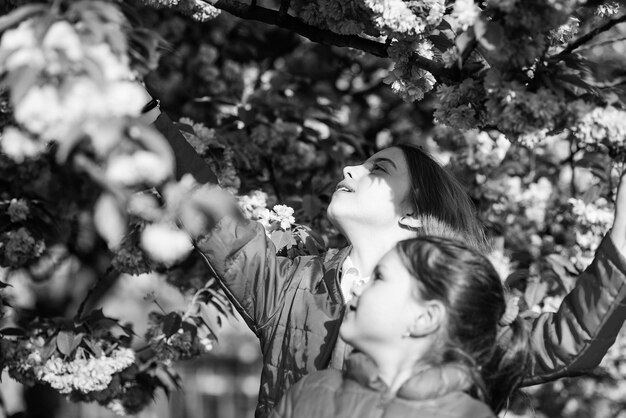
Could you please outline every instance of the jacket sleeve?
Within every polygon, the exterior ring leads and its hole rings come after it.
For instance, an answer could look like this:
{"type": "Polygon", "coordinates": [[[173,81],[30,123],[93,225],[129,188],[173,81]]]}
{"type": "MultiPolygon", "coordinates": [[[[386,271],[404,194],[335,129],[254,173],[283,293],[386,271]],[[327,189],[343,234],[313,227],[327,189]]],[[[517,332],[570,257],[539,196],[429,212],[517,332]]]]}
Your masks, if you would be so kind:
{"type": "Polygon", "coordinates": [[[530,385],[541,383],[562,377],[579,375],[589,371],[597,366],[615,340],[626,317],[626,258],[619,252],[607,234],[601,243],[590,266],[579,276],[575,288],[567,295],[556,313],[544,313],[532,319],[531,344],[534,363],[523,384],[530,385]]]}
{"type": "Polygon", "coordinates": [[[281,399],[274,409],[272,411],[269,418],[294,418],[294,406],[296,404],[305,384],[307,377],[305,376],[289,388],[281,398],[281,399]]]}
{"type": "Polygon", "coordinates": [[[199,183],[210,183],[217,184],[217,178],[208,165],[187,141],[181,132],[166,114],[161,112],[153,125],[167,140],[172,149],[175,158],[176,174],[176,178],[179,179],[186,173],[191,173],[199,183]]]}
{"type": "Polygon", "coordinates": [[[218,278],[227,295],[248,325],[257,334],[272,319],[283,303],[288,289],[300,262],[300,257],[294,260],[276,256],[274,244],[267,238],[263,226],[257,222],[248,220],[235,214],[224,216],[209,233],[198,240],[196,246],[201,256],[212,271],[218,278]]]}

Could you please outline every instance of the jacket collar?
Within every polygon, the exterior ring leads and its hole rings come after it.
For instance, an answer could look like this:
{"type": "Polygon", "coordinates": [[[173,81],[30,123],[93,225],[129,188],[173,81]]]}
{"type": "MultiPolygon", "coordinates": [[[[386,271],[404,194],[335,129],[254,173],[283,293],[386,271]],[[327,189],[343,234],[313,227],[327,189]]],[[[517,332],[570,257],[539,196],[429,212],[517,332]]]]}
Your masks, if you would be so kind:
{"type": "MultiPolygon", "coordinates": [[[[404,383],[397,393],[397,397],[414,400],[424,400],[443,396],[452,392],[465,392],[472,388],[472,379],[469,371],[466,367],[459,364],[448,364],[440,366],[416,369],[414,375],[404,383]]],[[[345,377],[355,380],[362,385],[379,392],[386,392],[390,389],[379,377],[377,368],[373,361],[365,354],[359,352],[355,352],[347,359],[344,371],[345,377]]]]}

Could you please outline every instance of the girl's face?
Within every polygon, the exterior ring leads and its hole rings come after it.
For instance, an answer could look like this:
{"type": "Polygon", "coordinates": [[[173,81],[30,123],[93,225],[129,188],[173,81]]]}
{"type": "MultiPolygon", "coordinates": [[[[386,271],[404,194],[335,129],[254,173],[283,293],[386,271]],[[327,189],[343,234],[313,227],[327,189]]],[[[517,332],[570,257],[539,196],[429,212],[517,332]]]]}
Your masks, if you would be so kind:
{"type": "Polygon", "coordinates": [[[406,333],[410,331],[416,317],[424,310],[426,305],[417,298],[416,280],[404,266],[395,247],[383,257],[377,266],[370,282],[363,287],[347,306],[340,332],[341,337],[347,342],[365,353],[370,355],[387,347],[393,347],[401,341],[406,333]]]}
{"type": "Polygon", "coordinates": [[[341,228],[347,223],[356,223],[365,227],[397,225],[399,218],[409,212],[406,202],[410,187],[410,179],[408,166],[403,152],[398,147],[391,147],[376,153],[362,164],[357,166],[348,166],[343,169],[344,178],[337,186],[328,209],[328,216],[341,228]]]}

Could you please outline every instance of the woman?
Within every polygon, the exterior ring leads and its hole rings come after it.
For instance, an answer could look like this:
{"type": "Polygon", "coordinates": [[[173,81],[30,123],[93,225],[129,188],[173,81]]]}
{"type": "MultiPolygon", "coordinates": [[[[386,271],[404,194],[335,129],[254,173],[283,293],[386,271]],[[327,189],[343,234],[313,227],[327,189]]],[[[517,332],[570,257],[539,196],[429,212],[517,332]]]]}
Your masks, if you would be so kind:
{"type": "MultiPolygon", "coordinates": [[[[464,241],[478,248],[484,247],[484,237],[467,195],[456,181],[431,158],[417,147],[403,145],[382,150],[360,165],[344,168],[344,178],[338,185],[328,209],[329,217],[348,239],[350,246],[342,249],[331,249],[321,256],[299,257],[293,260],[276,256],[274,247],[260,224],[243,219],[235,210],[224,209],[223,202],[215,201],[215,208],[207,207],[207,214],[218,222],[207,234],[197,240],[197,248],[209,267],[218,277],[231,301],[260,341],[263,359],[263,365],[257,417],[266,416],[290,386],[308,373],[330,367],[341,370],[350,348],[338,340],[339,330],[351,288],[367,281],[378,261],[400,241],[420,235],[437,235],[439,230],[453,230],[464,241]]],[[[534,384],[564,376],[579,374],[595,367],[613,343],[626,316],[626,258],[626,182],[622,181],[618,194],[614,226],[597,251],[595,260],[577,281],[577,286],[564,301],[556,314],[544,314],[532,320],[532,352],[534,364],[523,384],[534,384]]]]}

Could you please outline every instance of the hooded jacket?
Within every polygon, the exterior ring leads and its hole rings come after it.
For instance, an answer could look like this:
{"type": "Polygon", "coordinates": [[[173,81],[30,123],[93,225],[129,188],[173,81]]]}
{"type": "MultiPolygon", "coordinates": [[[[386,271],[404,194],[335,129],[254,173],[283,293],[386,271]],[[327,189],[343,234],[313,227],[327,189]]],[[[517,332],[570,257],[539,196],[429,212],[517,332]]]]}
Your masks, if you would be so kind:
{"type": "MultiPolygon", "coordinates": [[[[225,215],[209,233],[197,241],[197,248],[209,267],[219,279],[227,295],[260,342],[263,360],[257,417],[266,417],[288,388],[308,373],[328,368],[337,339],[345,305],[340,288],[340,270],[350,248],[332,249],[319,256],[305,256],[292,259],[276,256],[274,246],[259,223],[225,215]]],[[[578,278],[576,286],[564,300],[557,313],[546,313],[527,319],[532,330],[533,366],[523,384],[531,385],[567,376],[580,375],[596,367],[616,338],[626,316],[626,261],[607,235],[599,246],[593,262],[578,278]]]]}
{"type": "Polygon", "coordinates": [[[468,372],[463,366],[451,364],[417,371],[402,385],[396,393],[390,393],[388,386],[378,377],[378,371],[371,359],[362,353],[352,353],[347,360],[344,371],[330,370],[318,371],[306,376],[289,389],[271,414],[269,418],[406,418],[495,418],[494,414],[487,405],[473,398],[466,393],[472,386],[471,378],[468,372]]]}

